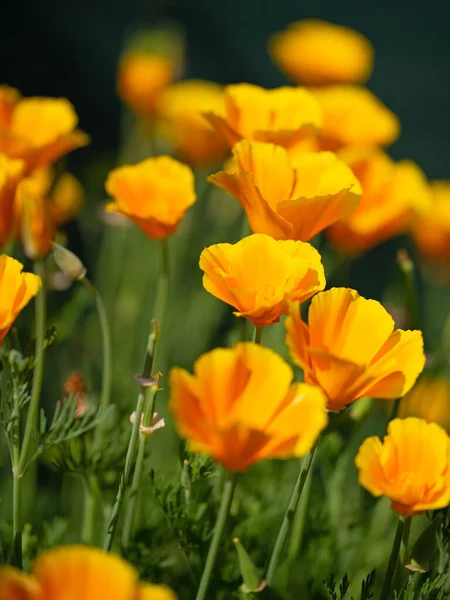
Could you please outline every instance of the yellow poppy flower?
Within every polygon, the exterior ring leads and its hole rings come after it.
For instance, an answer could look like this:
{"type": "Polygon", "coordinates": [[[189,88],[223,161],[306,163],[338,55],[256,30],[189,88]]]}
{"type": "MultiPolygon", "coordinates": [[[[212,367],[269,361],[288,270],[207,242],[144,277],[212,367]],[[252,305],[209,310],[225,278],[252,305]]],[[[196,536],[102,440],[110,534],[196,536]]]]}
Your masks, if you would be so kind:
{"type": "Polygon", "coordinates": [[[118,556],[103,551],[97,548],[74,545],[61,547],[42,552],[34,562],[31,575],[27,575],[13,568],[3,568],[0,572],[0,597],[4,600],[71,600],[98,600],[102,598],[110,600],[176,600],[175,594],[165,586],[145,584],[139,585],[137,572],[124,560],[118,556]]]}
{"type": "Polygon", "coordinates": [[[37,191],[32,179],[25,178],[18,184],[16,194],[17,204],[20,208],[20,236],[26,256],[34,260],[44,257],[50,253],[54,236],[54,229],[51,223],[48,209],[45,198],[40,194],[35,192],[37,191]]]}
{"type": "Polygon", "coordinates": [[[222,88],[218,84],[207,81],[195,80],[187,80],[172,85],[162,94],[158,104],[158,113],[162,120],[162,131],[173,143],[176,151],[182,159],[195,166],[201,166],[215,163],[224,158],[228,153],[228,146],[222,135],[218,134],[211,126],[203,115],[206,111],[221,115],[224,113],[224,100],[222,88]]]}
{"type": "Polygon", "coordinates": [[[417,417],[423,419],[428,423],[434,422],[450,432],[450,380],[444,376],[437,376],[433,377],[427,376],[420,379],[412,389],[402,400],[399,409],[398,416],[402,418],[411,417],[417,417]]]}
{"type": "Polygon", "coordinates": [[[374,53],[372,45],[366,37],[353,29],[318,19],[305,19],[290,24],[285,30],[273,36],[269,43],[269,50],[273,60],[279,69],[287,74],[293,81],[307,85],[326,85],[332,83],[362,83],[369,78],[373,68],[374,53]]]}
{"type": "Polygon", "coordinates": [[[25,161],[27,172],[31,172],[34,168],[51,164],[64,155],[79,147],[86,145],[89,141],[88,135],[77,129],[78,118],[72,105],[67,99],[33,97],[20,100],[15,106],[11,116],[10,123],[0,127],[0,151],[13,158],[20,158],[25,161]]]}
{"type": "Polygon", "coordinates": [[[395,419],[389,423],[387,434],[382,442],[376,435],[366,439],[361,446],[355,461],[359,474],[359,484],[376,496],[387,496],[392,501],[392,509],[399,514],[407,517],[417,515],[427,511],[446,507],[450,502],[450,440],[444,429],[433,423],[427,423],[421,419],[411,417],[406,419],[395,419]]]}
{"type": "Polygon", "coordinates": [[[320,386],[328,397],[328,410],[338,412],[347,405],[364,396],[386,399],[394,399],[406,394],[412,387],[425,365],[422,332],[415,331],[394,330],[394,320],[379,302],[363,298],[354,290],[346,288],[333,288],[327,291],[316,294],[310,304],[307,325],[302,319],[298,309],[298,303],[292,303],[285,325],[287,334],[286,341],[293,361],[305,371],[305,381],[320,386]]]}
{"type": "Polygon", "coordinates": [[[416,245],[423,256],[444,264],[450,262],[450,181],[442,180],[430,182],[431,201],[427,211],[426,211],[413,223],[412,236],[416,245]]]}
{"type": "Polygon", "coordinates": [[[174,63],[169,57],[156,54],[134,51],[124,55],[119,64],[117,76],[117,92],[122,101],[136,113],[143,117],[152,118],[155,114],[157,99],[159,95],[172,81],[174,74],[174,63]]]}
{"type": "Polygon", "coordinates": [[[84,204],[85,196],[83,187],[78,179],[69,172],[65,172],[57,179],[50,197],[48,199],[48,208],[51,221],[55,229],[75,218],[80,212],[84,204]]]}
{"type": "Polygon", "coordinates": [[[17,185],[24,171],[24,162],[19,159],[11,159],[4,154],[0,153],[0,247],[2,247],[15,235],[15,221],[14,198],[17,185]]]}
{"type": "Polygon", "coordinates": [[[366,81],[372,72],[374,59],[374,53],[372,45],[364,35],[348,27],[338,25],[317,19],[304,19],[290,24],[284,31],[273,36],[269,43],[270,54],[276,65],[294,81],[308,85],[320,85],[336,83],[358,83],[366,81]]]}
{"type": "Polygon", "coordinates": [[[266,234],[254,234],[234,244],[217,244],[205,249],[200,255],[200,268],[204,271],[203,284],[207,291],[237,309],[236,316],[243,316],[256,325],[268,325],[279,321],[280,316],[287,313],[289,300],[304,301],[325,287],[325,277],[320,255],[311,245],[303,242],[288,240],[275,240],[266,234]]]}
{"type": "Polygon", "coordinates": [[[146,233],[149,237],[159,239],[174,234],[186,211],[196,200],[193,173],[189,167],[167,156],[161,156],[154,158],[147,159],[135,165],[119,167],[110,172],[105,185],[107,192],[113,197],[114,201],[106,206],[107,211],[118,213],[128,217],[146,233]]]}
{"type": "Polygon", "coordinates": [[[327,235],[332,243],[341,250],[348,253],[363,252],[392,237],[406,233],[414,223],[415,219],[429,208],[431,195],[429,186],[425,175],[415,163],[406,160],[394,163],[382,150],[375,148],[346,148],[339,153],[339,157],[349,165],[360,182],[363,192],[359,207],[349,215],[333,225],[327,231],[327,235]]]}
{"type": "Polygon", "coordinates": [[[173,368],[170,375],[170,407],[180,434],[189,440],[192,451],[209,454],[226,468],[235,471],[243,471],[257,461],[270,458],[286,458],[306,455],[327,423],[325,407],[326,400],[319,388],[303,384],[292,384],[293,372],[287,363],[270,349],[248,342],[238,344],[231,349],[219,348],[205,354],[196,361],[193,375],[180,368],[173,368]]]}
{"type": "Polygon", "coordinates": [[[11,121],[14,110],[21,97],[20,92],[16,89],[6,85],[0,85],[0,129],[7,128],[10,126],[11,121]]]}
{"type": "Polygon", "coordinates": [[[226,87],[224,91],[225,114],[212,112],[204,114],[213,128],[223,135],[231,148],[242,139],[253,141],[271,142],[288,148],[308,139],[319,130],[322,124],[322,116],[317,102],[311,93],[304,88],[285,87],[269,90],[253,85],[243,83],[226,87]]]}
{"type": "Polygon", "coordinates": [[[323,126],[318,137],[318,141],[320,149],[336,151],[345,146],[386,146],[394,142],[400,134],[400,122],[396,115],[385,106],[374,94],[364,87],[353,85],[335,85],[327,87],[311,90],[320,107],[323,117],[323,126]]]}
{"type": "Polygon", "coordinates": [[[350,168],[332,153],[328,152],[314,153],[304,152],[295,157],[290,157],[284,148],[272,144],[242,140],[233,149],[233,157],[227,172],[218,172],[207,179],[212,183],[226,190],[238,200],[246,212],[253,233],[265,233],[277,239],[292,239],[306,241],[357,207],[361,193],[360,185],[350,168]]]}
{"type": "Polygon", "coordinates": [[[3,339],[22,310],[28,303],[38,292],[41,286],[41,278],[33,274],[22,272],[23,266],[20,262],[6,255],[0,255],[0,341],[3,339]]]}

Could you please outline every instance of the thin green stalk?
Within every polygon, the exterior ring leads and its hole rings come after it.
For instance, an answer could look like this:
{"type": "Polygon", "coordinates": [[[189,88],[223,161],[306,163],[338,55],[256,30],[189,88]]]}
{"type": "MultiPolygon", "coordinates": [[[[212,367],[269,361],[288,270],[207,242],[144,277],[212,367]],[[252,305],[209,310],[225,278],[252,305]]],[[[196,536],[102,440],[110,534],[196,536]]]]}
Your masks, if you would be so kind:
{"type": "Polygon", "coordinates": [[[22,444],[20,444],[20,411],[15,393],[14,408],[15,416],[14,420],[13,461],[13,539],[14,559],[16,566],[22,567],[22,482],[26,467],[37,422],[39,411],[39,405],[43,379],[44,365],[44,349],[46,318],[46,298],[45,275],[45,265],[43,260],[36,260],[34,266],[35,273],[41,277],[42,286],[35,300],[35,341],[36,345],[31,396],[22,444]]]}
{"type": "Polygon", "coordinates": [[[84,492],[84,509],[82,531],[82,541],[87,544],[91,544],[95,543],[95,530],[97,502],[98,501],[99,491],[97,479],[94,474],[90,474],[85,477],[82,477],[84,492]]]}
{"type": "Polygon", "coordinates": [[[402,537],[400,555],[400,563],[402,569],[406,563],[408,553],[408,549],[410,533],[412,518],[408,516],[405,520],[404,530],[402,537]]]}
{"type": "MultiPolygon", "coordinates": [[[[147,349],[147,356],[152,356],[152,364],[151,369],[156,374],[159,370],[160,353],[158,351],[166,313],[169,288],[170,264],[168,241],[164,238],[161,242],[161,264],[155,301],[154,318],[155,327],[149,337],[147,349]]],[[[145,455],[145,448],[149,437],[141,434],[139,438],[139,443],[133,478],[127,502],[122,539],[122,543],[125,548],[129,545],[133,531],[134,517],[137,499],[145,455]]],[[[157,385],[146,389],[146,397],[144,403],[142,427],[150,427],[152,422],[155,409],[157,394],[159,390],[157,385]]]]}
{"type": "Polygon", "coordinates": [[[35,339],[36,345],[31,397],[25,428],[18,467],[19,477],[22,476],[27,462],[39,412],[39,403],[42,386],[44,369],[44,349],[46,318],[46,296],[45,273],[45,265],[43,259],[35,260],[34,269],[35,273],[41,277],[42,283],[41,289],[37,295],[35,301],[35,339]]]}
{"type": "Polygon", "coordinates": [[[122,533],[122,547],[127,548],[131,540],[133,534],[135,510],[142,471],[142,467],[145,455],[146,441],[146,437],[144,434],[140,433],[135,467],[128,497],[127,502],[123,528],[122,533]]]}
{"type": "Polygon", "coordinates": [[[135,413],[135,419],[133,424],[126,456],[125,463],[114,504],[110,516],[107,531],[103,547],[105,551],[110,551],[114,539],[123,502],[125,492],[129,479],[135,454],[136,445],[139,433],[139,429],[143,410],[145,395],[145,388],[141,386],[140,392],[138,396],[135,413]]]}
{"type": "MultiPolygon", "coordinates": [[[[312,486],[312,475],[309,473],[306,478],[303,492],[297,506],[293,522],[292,530],[288,547],[287,557],[290,562],[293,562],[297,557],[301,548],[302,544],[305,527],[306,519],[308,512],[312,486]]],[[[312,462],[313,465],[314,460],[312,462]]]]}
{"type": "Polygon", "coordinates": [[[255,325],[254,336],[254,340],[253,338],[254,343],[259,344],[261,344],[263,329],[264,331],[264,325],[255,325]]]}
{"type": "Polygon", "coordinates": [[[380,600],[387,600],[391,597],[393,581],[399,558],[399,554],[401,546],[405,525],[405,520],[403,517],[399,517],[397,528],[389,560],[386,571],[380,596],[380,600]]]}
{"type": "MultiPolygon", "coordinates": [[[[149,427],[153,418],[156,396],[158,389],[158,384],[148,385],[148,381],[152,376],[152,372],[156,372],[160,369],[157,361],[159,357],[158,348],[160,348],[159,340],[163,326],[168,295],[169,279],[169,251],[167,239],[163,239],[161,243],[162,257],[160,275],[158,280],[153,323],[155,324],[149,337],[142,376],[143,384],[140,391],[136,408],[134,421],[126,458],[125,466],[120,482],[116,498],[109,521],[108,529],[104,544],[104,550],[110,550],[114,539],[126,489],[130,476],[139,435],[142,414],[142,426],[149,427]]],[[[136,459],[133,481],[137,481],[137,486],[139,485],[145,453],[145,444],[139,440],[138,457],[139,463],[136,459]]],[[[136,496],[132,496],[132,503],[129,498],[127,503],[126,526],[127,536],[131,535],[136,496]]]]}
{"type": "Polygon", "coordinates": [[[90,281],[85,276],[81,281],[89,290],[94,296],[101,329],[103,352],[102,386],[101,393],[100,406],[104,409],[109,406],[111,397],[112,381],[112,348],[111,331],[104,301],[100,293],[90,281]]]}
{"type": "Polygon", "coordinates": [[[277,569],[283,557],[286,540],[288,536],[290,527],[308,475],[313,461],[314,455],[317,446],[317,442],[304,459],[296,482],[286,511],[273,549],[266,575],[266,582],[269,587],[273,584],[277,569]]]}
{"type": "Polygon", "coordinates": [[[408,327],[411,329],[420,329],[419,316],[419,310],[417,298],[415,279],[415,271],[414,264],[406,250],[400,250],[397,257],[397,262],[404,278],[405,305],[408,318],[408,327]]]}
{"type": "Polygon", "coordinates": [[[236,484],[237,478],[235,473],[229,473],[225,484],[212,538],[203,572],[201,578],[199,587],[196,596],[196,600],[203,600],[207,597],[208,589],[219,549],[225,526],[231,505],[236,484]]]}
{"type": "MultiPolygon", "coordinates": [[[[161,264],[157,287],[154,309],[153,314],[157,329],[157,339],[160,339],[162,331],[163,331],[168,297],[169,285],[169,277],[170,261],[168,239],[161,239],[161,264]]],[[[160,358],[161,343],[157,343],[153,358],[153,366],[154,372],[158,372],[160,366],[159,362],[160,358]]],[[[145,411],[147,413],[144,417],[144,425],[150,423],[153,416],[153,412],[150,417],[149,411],[145,411]]],[[[151,342],[149,337],[149,347],[151,342]]]]}
{"type": "Polygon", "coordinates": [[[22,542],[21,519],[21,479],[19,475],[18,466],[20,458],[20,416],[19,395],[15,385],[13,391],[13,398],[14,406],[12,418],[12,446],[11,450],[13,483],[13,555],[14,565],[19,568],[22,568],[22,542]]]}

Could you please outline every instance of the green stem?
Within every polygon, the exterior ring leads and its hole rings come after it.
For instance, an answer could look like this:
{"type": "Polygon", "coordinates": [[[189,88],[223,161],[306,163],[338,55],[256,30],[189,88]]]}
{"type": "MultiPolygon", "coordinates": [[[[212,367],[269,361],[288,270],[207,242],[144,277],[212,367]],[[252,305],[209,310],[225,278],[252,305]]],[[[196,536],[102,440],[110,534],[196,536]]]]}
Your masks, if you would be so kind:
{"type": "Polygon", "coordinates": [[[12,416],[12,450],[11,454],[12,462],[13,486],[13,551],[14,565],[18,568],[22,568],[22,542],[21,519],[21,479],[19,475],[18,466],[20,458],[20,417],[19,394],[14,384],[13,393],[14,408],[12,416]]]}
{"type": "Polygon", "coordinates": [[[405,520],[404,529],[402,537],[400,555],[400,562],[402,570],[406,562],[408,553],[408,549],[410,533],[412,518],[408,516],[405,520]]]}
{"type": "Polygon", "coordinates": [[[419,329],[420,325],[419,320],[419,310],[416,291],[415,278],[415,272],[414,263],[405,250],[401,250],[397,258],[397,262],[404,277],[405,305],[408,316],[408,327],[411,329],[419,329]]]}
{"type": "Polygon", "coordinates": [[[304,459],[296,482],[286,511],[282,522],[268,566],[266,578],[267,585],[272,586],[278,566],[283,556],[286,540],[288,536],[290,527],[310,469],[313,461],[314,455],[317,446],[317,442],[304,459]]]}
{"type": "Polygon", "coordinates": [[[294,518],[287,555],[289,561],[293,562],[297,557],[301,548],[302,544],[309,504],[312,486],[312,477],[309,473],[306,478],[303,492],[297,506],[294,518]]]}
{"type": "MultiPolygon", "coordinates": [[[[144,383],[141,387],[136,407],[135,416],[124,468],[113,508],[110,517],[107,533],[104,544],[104,550],[110,550],[113,542],[124,498],[125,492],[130,476],[140,429],[142,415],[142,425],[148,427],[152,422],[158,389],[158,385],[146,385],[146,380],[151,379],[152,373],[159,371],[159,352],[160,344],[157,343],[160,338],[164,320],[168,295],[169,279],[169,251],[167,239],[161,241],[162,258],[155,303],[154,318],[155,325],[149,337],[142,376],[144,383]]],[[[136,496],[132,494],[128,500],[126,514],[126,535],[128,540],[131,535],[136,501],[136,496]]],[[[145,453],[145,444],[139,440],[138,459],[135,464],[133,479],[139,485],[145,453]]]]}
{"type": "Polygon", "coordinates": [[[102,385],[100,405],[103,409],[107,408],[110,404],[112,384],[112,349],[111,332],[107,313],[104,301],[100,293],[92,283],[85,277],[82,282],[94,296],[96,302],[96,306],[100,324],[103,347],[103,362],[102,385]]]}
{"type": "MultiPolygon", "coordinates": [[[[168,239],[161,239],[161,264],[157,287],[154,310],[154,318],[157,328],[157,339],[160,339],[164,326],[165,317],[169,290],[169,277],[170,261],[168,239]]],[[[154,352],[153,363],[153,369],[155,373],[159,371],[160,365],[160,356],[161,344],[157,344],[154,352]]],[[[144,425],[148,425],[151,421],[153,414],[149,415],[149,410],[144,418],[144,425]]],[[[151,343],[149,338],[149,345],[151,343]]]]}
{"type": "Polygon", "coordinates": [[[254,343],[259,344],[261,344],[263,329],[264,331],[264,325],[255,325],[254,336],[254,343]]]}
{"type": "Polygon", "coordinates": [[[206,561],[197,593],[196,600],[204,600],[207,596],[208,589],[215,564],[225,526],[231,505],[236,484],[237,477],[235,473],[229,473],[225,483],[221,501],[215,525],[212,539],[210,545],[206,561]]]}
{"type": "Polygon", "coordinates": [[[131,540],[133,532],[135,509],[142,472],[142,468],[145,455],[146,441],[146,436],[142,432],[139,436],[138,450],[135,467],[128,497],[122,533],[122,547],[127,548],[131,540]]]}
{"type": "MultiPolygon", "coordinates": [[[[149,368],[149,376],[152,370],[156,374],[159,370],[160,353],[158,351],[166,313],[169,288],[170,265],[168,241],[164,238],[161,242],[161,265],[156,294],[154,314],[155,329],[150,333],[147,349],[147,357],[151,357],[151,364],[149,368]]],[[[141,434],[139,438],[138,452],[130,491],[127,502],[122,539],[122,543],[125,548],[129,545],[133,531],[134,516],[145,455],[145,449],[148,437],[141,434]]],[[[152,422],[156,403],[156,397],[159,390],[158,386],[152,386],[146,390],[143,414],[143,427],[150,427],[152,422]]]]}
{"type": "Polygon", "coordinates": [[[386,571],[380,596],[380,600],[389,600],[392,590],[392,586],[397,565],[399,558],[399,553],[402,541],[405,525],[405,520],[403,517],[399,517],[397,528],[389,560],[386,571]]]}
{"type": "Polygon", "coordinates": [[[31,397],[26,423],[18,467],[18,476],[22,477],[27,462],[39,412],[39,403],[42,386],[44,369],[44,350],[46,319],[46,297],[45,274],[45,265],[43,259],[36,260],[34,266],[35,273],[41,277],[42,283],[41,289],[37,295],[35,301],[35,341],[36,345],[31,397]]]}
{"type": "MultiPolygon", "coordinates": [[[[135,510],[142,472],[145,455],[146,444],[148,439],[146,435],[141,433],[139,436],[138,450],[130,491],[128,496],[124,521],[124,525],[122,535],[122,544],[125,549],[129,545],[133,532],[135,510]]],[[[156,397],[159,390],[158,386],[156,385],[150,387],[150,399],[146,399],[144,402],[144,407],[147,404],[154,408],[156,397]]],[[[143,422],[144,423],[145,416],[144,415],[143,422]]]]}
{"type": "Polygon", "coordinates": [[[96,511],[99,492],[97,479],[94,474],[90,474],[82,478],[84,487],[84,509],[82,531],[82,541],[87,544],[93,544],[95,541],[94,537],[95,535],[96,511]]]}
{"type": "Polygon", "coordinates": [[[21,567],[22,563],[22,507],[21,503],[22,497],[22,481],[26,467],[39,412],[39,404],[42,386],[44,367],[44,351],[46,316],[46,301],[45,268],[44,260],[36,260],[34,266],[35,273],[41,277],[42,286],[35,300],[35,356],[31,396],[26,422],[22,445],[20,445],[20,409],[18,402],[17,394],[14,394],[14,410],[15,414],[13,439],[13,539],[14,557],[16,566],[21,567]]]}
{"type": "Polygon", "coordinates": [[[114,504],[110,516],[106,535],[103,547],[106,551],[110,551],[114,539],[123,502],[125,492],[129,479],[134,458],[137,440],[138,439],[140,423],[143,410],[145,395],[145,388],[141,387],[136,406],[135,415],[135,419],[132,428],[124,466],[114,504]]]}

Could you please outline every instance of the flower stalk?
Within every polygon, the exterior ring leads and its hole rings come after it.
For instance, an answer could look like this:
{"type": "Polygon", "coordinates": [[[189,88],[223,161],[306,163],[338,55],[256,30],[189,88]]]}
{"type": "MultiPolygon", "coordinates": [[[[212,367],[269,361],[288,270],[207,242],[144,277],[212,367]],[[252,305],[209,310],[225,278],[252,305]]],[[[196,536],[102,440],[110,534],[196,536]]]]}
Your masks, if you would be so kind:
{"type": "Polygon", "coordinates": [[[399,517],[395,536],[389,560],[386,571],[380,596],[380,600],[389,600],[392,593],[392,586],[394,579],[395,573],[399,559],[399,555],[405,528],[405,517],[399,517]]]}
{"type": "Polygon", "coordinates": [[[317,442],[305,457],[303,461],[286,511],[273,549],[266,575],[266,582],[270,588],[273,584],[278,567],[283,558],[286,541],[289,534],[290,527],[305,485],[307,477],[312,465],[317,444],[317,442]]]}
{"type": "Polygon", "coordinates": [[[34,264],[34,272],[41,278],[42,286],[35,299],[35,356],[32,385],[31,398],[26,421],[23,439],[20,443],[20,411],[17,394],[14,394],[14,410],[15,416],[14,420],[13,473],[13,537],[14,559],[16,566],[21,567],[22,563],[22,482],[25,472],[39,413],[39,405],[43,379],[44,365],[44,352],[46,317],[46,294],[45,279],[46,275],[44,259],[37,259],[34,264]]]}
{"type": "Polygon", "coordinates": [[[218,513],[211,542],[196,597],[196,600],[204,600],[207,596],[209,586],[212,574],[215,564],[224,530],[230,509],[236,485],[237,478],[236,473],[229,472],[224,485],[221,502],[218,513]]]}

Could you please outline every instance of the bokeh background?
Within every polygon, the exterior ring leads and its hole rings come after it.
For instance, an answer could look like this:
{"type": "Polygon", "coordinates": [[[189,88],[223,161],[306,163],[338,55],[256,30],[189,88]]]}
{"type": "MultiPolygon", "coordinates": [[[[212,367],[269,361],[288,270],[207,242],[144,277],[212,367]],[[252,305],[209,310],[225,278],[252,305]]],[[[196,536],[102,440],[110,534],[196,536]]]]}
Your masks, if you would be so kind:
{"type": "MultiPolygon", "coordinates": [[[[185,40],[185,78],[209,79],[222,84],[247,82],[275,88],[287,81],[271,62],[267,50],[267,38],[297,19],[314,17],[353,27],[368,36],[375,48],[375,70],[367,86],[401,118],[402,136],[388,151],[394,159],[411,158],[419,164],[430,179],[450,179],[450,7],[437,0],[424,4],[385,0],[369,3],[322,0],[228,0],[224,2],[205,0],[78,0],[64,3],[56,0],[18,0],[3,4],[0,25],[0,81],[20,89],[24,95],[66,96],[74,104],[80,119],[80,127],[92,137],[91,145],[67,157],[66,166],[80,178],[87,192],[86,212],[66,228],[70,247],[85,260],[91,276],[105,296],[114,327],[115,359],[113,400],[126,418],[136,398],[136,385],[131,376],[140,370],[154,297],[154,286],[159,262],[158,248],[135,228],[105,228],[98,211],[106,196],[103,185],[108,171],[119,163],[125,112],[116,94],[116,70],[119,57],[131,36],[142,28],[176,28],[185,40]]],[[[217,345],[231,343],[232,311],[203,290],[197,262],[200,251],[208,244],[239,239],[241,225],[235,213],[223,216],[213,211],[202,218],[201,232],[181,228],[172,245],[174,261],[170,332],[164,340],[166,366],[177,364],[189,367],[199,354],[217,345]]],[[[44,403],[51,408],[61,394],[62,382],[73,369],[82,370],[90,389],[98,388],[101,375],[101,345],[96,314],[86,290],[76,287],[50,296],[50,311],[59,336],[47,353],[47,375],[44,386],[44,403]]],[[[395,238],[354,260],[342,271],[336,271],[328,285],[349,285],[365,296],[383,300],[397,297],[403,288],[396,258],[399,248],[407,248],[416,262],[416,256],[408,238],[395,238]]],[[[440,345],[442,329],[450,309],[450,284],[424,278],[417,268],[416,292],[428,351],[440,345]]],[[[39,468],[40,497],[28,499],[28,515],[54,515],[54,504],[62,514],[80,514],[82,509],[73,502],[79,483],[67,484],[61,500],[62,475],[43,465],[39,468]]],[[[179,449],[178,437],[166,435],[152,445],[151,466],[162,473],[170,469],[179,449]]],[[[275,489],[289,492],[296,467],[277,473],[277,466],[267,466],[265,474],[270,473],[272,490],[265,490],[268,498],[275,489]]],[[[283,353],[283,327],[275,326],[265,333],[264,342],[283,353]]],[[[379,529],[379,561],[384,561],[387,520],[379,529]]],[[[256,469],[247,486],[257,485],[260,471],[256,469]]],[[[340,480],[335,482],[336,494],[346,488],[340,480]]],[[[199,178],[198,193],[205,193],[205,182],[199,178]]],[[[163,393],[160,411],[167,416],[163,393]]],[[[74,530],[64,540],[78,539],[74,530]]],[[[375,431],[361,431],[360,438],[375,431]]],[[[274,511],[273,528],[279,520],[274,511]]],[[[362,576],[368,572],[360,565],[362,576]]],[[[350,476],[355,481],[354,466],[350,476]]]]}

